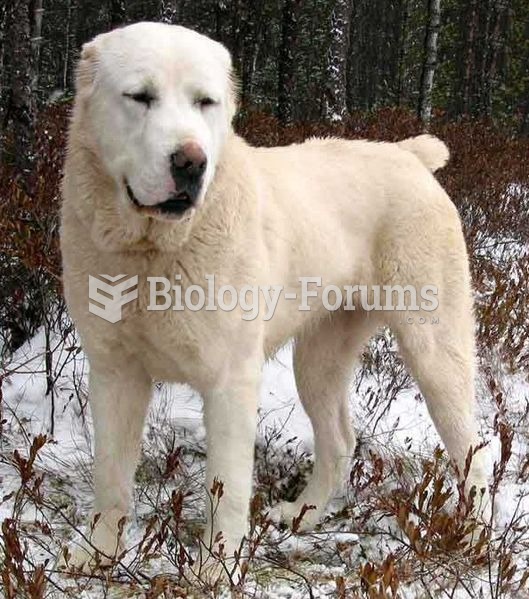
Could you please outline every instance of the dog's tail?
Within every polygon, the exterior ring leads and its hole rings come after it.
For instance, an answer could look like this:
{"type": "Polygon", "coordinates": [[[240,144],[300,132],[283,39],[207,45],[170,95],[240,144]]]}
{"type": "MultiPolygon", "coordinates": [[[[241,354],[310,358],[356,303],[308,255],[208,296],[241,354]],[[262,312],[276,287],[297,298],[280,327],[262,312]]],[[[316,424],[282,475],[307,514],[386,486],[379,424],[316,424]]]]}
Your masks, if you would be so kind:
{"type": "Polygon", "coordinates": [[[433,173],[446,165],[450,156],[449,150],[445,143],[436,137],[428,134],[424,134],[418,136],[409,138],[402,141],[397,144],[401,148],[410,152],[417,156],[422,163],[433,173]]]}

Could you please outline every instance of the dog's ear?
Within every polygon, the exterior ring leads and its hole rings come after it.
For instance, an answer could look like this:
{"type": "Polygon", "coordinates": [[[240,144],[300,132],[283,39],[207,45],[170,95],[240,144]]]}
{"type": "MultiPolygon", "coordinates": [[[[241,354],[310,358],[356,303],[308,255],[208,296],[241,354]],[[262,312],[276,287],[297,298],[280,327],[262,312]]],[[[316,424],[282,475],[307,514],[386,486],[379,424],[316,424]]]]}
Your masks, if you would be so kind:
{"type": "Polygon", "coordinates": [[[88,92],[92,89],[96,75],[99,56],[99,51],[97,45],[96,40],[84,44],[82,48],[80,58],[76,68],[75,84],[77,93],[88,92]]]}
{"type": "Polygon", "coordinates": [[[238,78],[232,68],[229,77],[229,82],[227,102],[227,108],[230,124],[237,113],[238,108],[240,89],[240,83],[238,78]]]}
{"type": "Polygon", "coordinates": [[[237,111],[239,98],[239,92],[240,88],[239,81],[236,75],[233,67],[232,58],[230,53],[224,45],[218,44],[220,48],[221,58],[223,62],[225,69],[228,74],[228,86],[226,104],[229,121],[231,123],[237,111]]]}

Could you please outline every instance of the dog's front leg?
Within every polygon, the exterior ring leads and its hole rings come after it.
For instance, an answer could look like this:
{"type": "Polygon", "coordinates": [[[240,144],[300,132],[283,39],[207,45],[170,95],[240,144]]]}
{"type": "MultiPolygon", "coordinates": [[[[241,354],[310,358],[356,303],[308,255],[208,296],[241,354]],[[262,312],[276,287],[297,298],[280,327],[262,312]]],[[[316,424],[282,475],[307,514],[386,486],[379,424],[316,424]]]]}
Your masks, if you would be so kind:
{"type": "Polygon", "coordinates": [[[246,377],[239,375],[225,384],[204,394],[205,421],[207,436],[207,453],[206,482],[208,494],[206,501],[206,509],[208,521],[203,540],[207,548],[218,548],[217,535],[222,532],[222,542],[227,557],[232,558],[247,531],[247,521],[252,488],[253,461],[257,421],[258,396],[260,377],[260,369],[256,368],[254,373],[246,377]],[[211,491],[215,485],[215,481],[222,483],[222,497],[212,496],[211,491]]]}
{"type": "Polygon", "coordinates": [[[115,356],[104,364],[99,360],[90,360],[89,400],[93,418],[95,442],[94,473],[95,501],[93,511],[92,525],[85,535],[88,540],[74,550],[69,564],[89,570],[97,549],[100,563],[108,563],[123,547],[122,539],[118,538],[120,520],[127,515],[132,495],[134,475],[140,453],[143,429],[152,389],[151,381],[141,365],[131,357],[120,359],[115,356]]]}

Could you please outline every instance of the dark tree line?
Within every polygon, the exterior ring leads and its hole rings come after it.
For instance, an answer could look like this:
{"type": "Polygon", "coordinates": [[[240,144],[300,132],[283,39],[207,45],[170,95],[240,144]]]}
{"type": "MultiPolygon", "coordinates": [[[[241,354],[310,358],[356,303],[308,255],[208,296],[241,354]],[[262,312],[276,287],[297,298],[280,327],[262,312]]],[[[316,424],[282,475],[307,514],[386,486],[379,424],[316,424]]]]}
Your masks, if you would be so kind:
{"type": "Polygon", "coordinates": [[[529,2],[523,0],[238,0],[4,0],[0,6],[0,131],[14,143],[13,159],[22,170],[31,168],[31,139],[35,115],[41,106],[72,96],[73,68],[81,45],[99,32],[140,20],[156,20],[189,26],[224,42],[232,52],[240,80],[243,110],[257,109],[274,113],[283,121],[323,119],[340,122],[352,110],[372,110],[387,105],[413,108],[426,124],[437,110],[453,119],[462,116],[485,117],[516,126],[522,134],[529,134],[529,2]]]}
{"type": "MultiPolygon", "coordinates": [[[[73,91],[74,67],[82,44],[101,32],[143,19],[186,25],[223,42],[232,53],[240,84],[242,113],[236,127],[257,146],[299,142],[309,135],[340,135],[392,140],[418,133],[432,118],[431,129],[447,140],[456,157],[443,176],[448,189],[460,205],[468,230],[481,232],[497,221],[505,203],[505,190],[515,181],[523,190],[527,179],[527,140],[514,138],[513,133],[529,137],[529,0],[0,0],[0,281],[0,358],[20,346],[44,323],[48,331],[62,312],[59,287],[60,263],[57,240],[57,214],[65,129],[73,91]]],[[[528,232],[523,210],[510,206],[503,216],[509,239],[515,230],[524,240],[528,232]]]]}

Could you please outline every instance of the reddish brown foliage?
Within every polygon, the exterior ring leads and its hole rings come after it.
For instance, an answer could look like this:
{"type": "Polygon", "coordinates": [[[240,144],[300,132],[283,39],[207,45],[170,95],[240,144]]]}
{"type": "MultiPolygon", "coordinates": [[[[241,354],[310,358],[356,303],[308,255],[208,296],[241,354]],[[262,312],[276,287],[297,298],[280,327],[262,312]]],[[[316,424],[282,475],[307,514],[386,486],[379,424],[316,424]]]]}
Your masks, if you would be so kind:
{"type": "MultiPolygon", "coordinates": [[[[469,121],[454,123],[440,121],[433,124],[432,131],[449,145],[452,157],[448,167],[439,173],[439,178],[461,212],[469,246],[475,286],[480,299],[478,306],[479,336],[483,346],[489,348],[501,345],[511,367],[528,365],[527,342],[529,335],[529,304],[525,297],[529,284],[527,259],[518,255],[519,247],[529,244],[529,140],[512,138],[486,123],[469,121]]],[[[3,319],[16,325],[27,316],[27,305],[39,300],[34,288],[56,288],[60,269],[57,217],[59,205],[59,188],[69,105],[49,108],[39,120],[36,170],[26,182],[19,178],[10,165],[0,165],[0,251],[6,259],[0,263],[3,282],[2,299],[7,312],[3,319]]],[[[271,146],[299,142],[311,136],[337,136],[395,141],[421,132],[421,124],[414,115],[406,111],[386,108],[374,113],[354,113],[343,124],[299,123],[284,128],[273,116],[251,112],[237,123],[238,130],[251,144],[271,146]]],[[[31,317],[37,320],[40,311],[37,307],[31,317]]]]}

